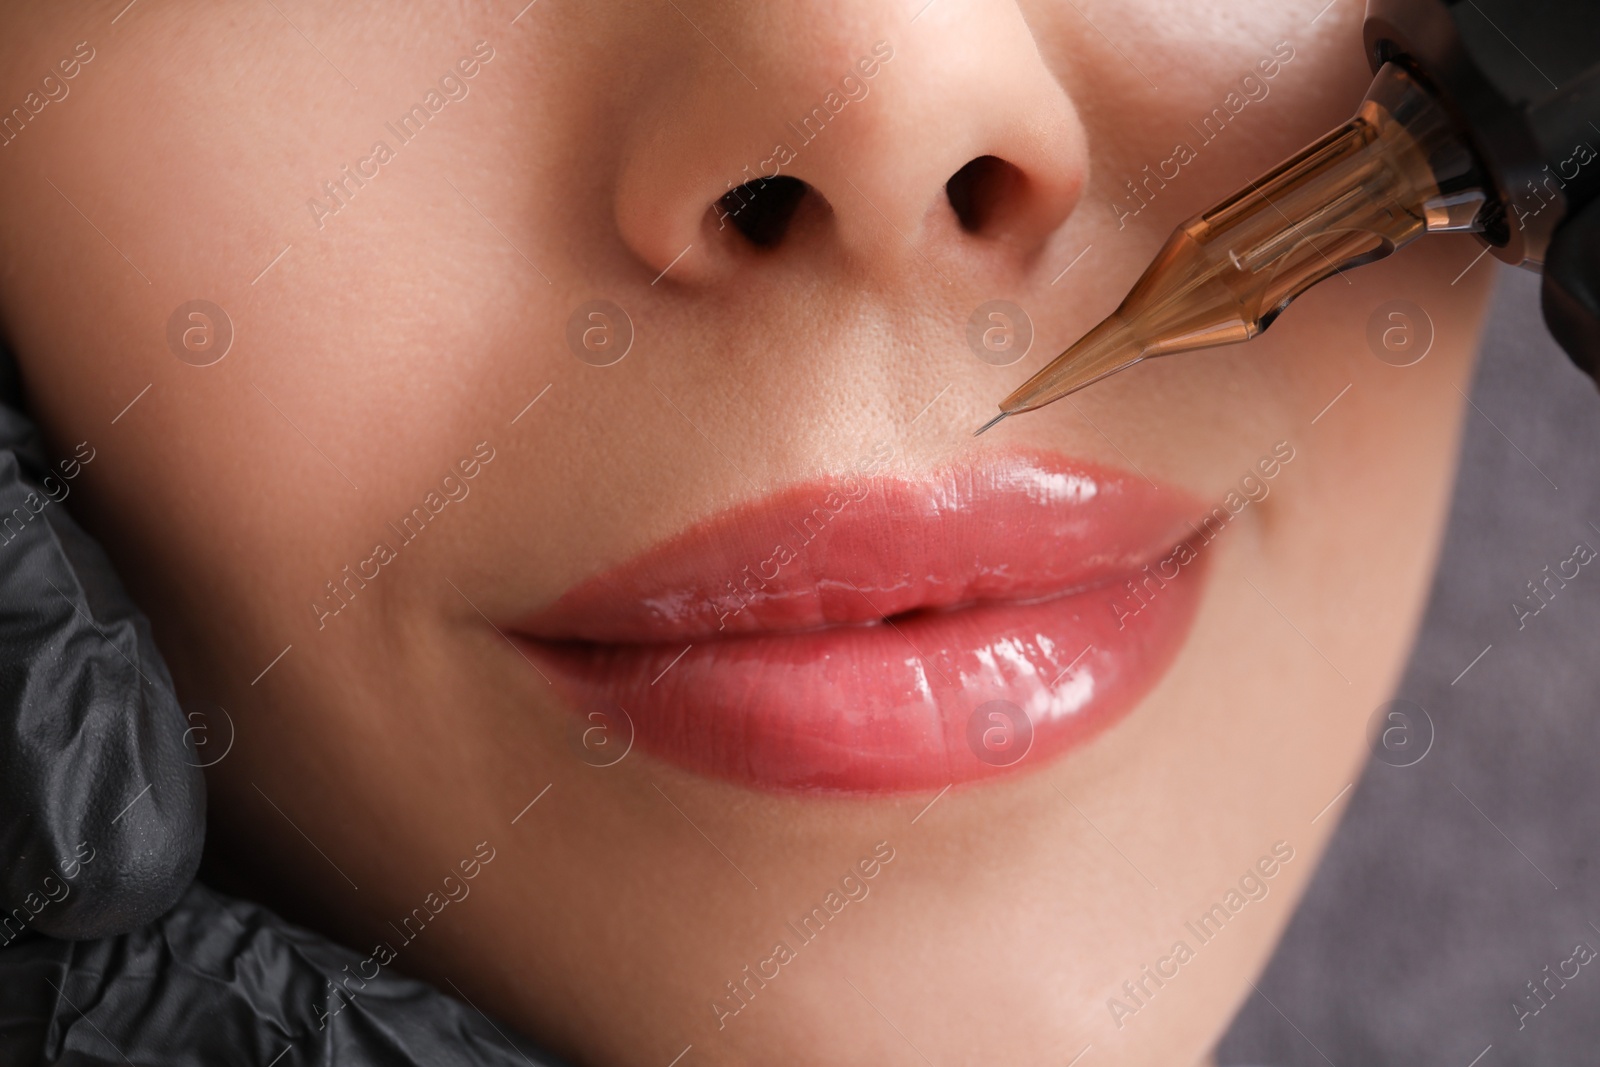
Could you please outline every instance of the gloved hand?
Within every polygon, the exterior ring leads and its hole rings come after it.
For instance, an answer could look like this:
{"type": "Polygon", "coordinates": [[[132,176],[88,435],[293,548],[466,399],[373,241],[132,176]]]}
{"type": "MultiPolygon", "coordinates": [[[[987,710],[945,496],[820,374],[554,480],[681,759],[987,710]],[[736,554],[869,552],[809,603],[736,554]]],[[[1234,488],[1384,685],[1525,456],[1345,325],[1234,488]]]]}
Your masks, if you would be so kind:
{"type": "Polygon", "coordinates": [[[1595,200],[1583,210],[1565,220],[1555,235],[1547,251],[1542,284],[1542,307],[1547,326],[1575,363],[1591,377],[1600,383],[1600,200],[1595,200]]]}
{"type": "Polygon", "coordinates": [[[86,442],[52,465],[32,424],[18,412],[19,390],[13,360],[0,350],[0,910],[0,948],[29,930],[67,939],[93,938],[129,930],[159,916],[175,902],[193,878],[203,848],[205,785],[167,669],[154,647],[148,622],[129,599],[103,551],[75,523],[64,505],[84,467],[98,455],[96,443],[86,442]]]}
{"type": "Polygon", "coordinates": [[[367,979],[369,958],[286,923],[258,905],[228,899],[196,883],[159,921],[123,936],[84,943],[33,938],[0,952],[0,1065],[66,1067],[215,1067],[350,1067],[367,1064],[398,1067],[559,1067],[559,1063],[471,1006],[383,968],[367,979]]]}
{"type": "Polygon", "coordinates": [[[86,441],[52,465],[33,426],[23,415],[15,364],[0,346],[0,1038],[0,1065],[192,1067],[222,1063],[263,1067],[329,1067],[355,1064],[532,1067],[555,1063],[474,1009],[391,971],[356,975],[366,958],[282,921],[264,908],[191,884],[201,857],[205,816],[204,779],[167,669],[154,646],[148,622],[130,600],[103,552],[74,522],[63,503],[100,446],[86,441]]]}

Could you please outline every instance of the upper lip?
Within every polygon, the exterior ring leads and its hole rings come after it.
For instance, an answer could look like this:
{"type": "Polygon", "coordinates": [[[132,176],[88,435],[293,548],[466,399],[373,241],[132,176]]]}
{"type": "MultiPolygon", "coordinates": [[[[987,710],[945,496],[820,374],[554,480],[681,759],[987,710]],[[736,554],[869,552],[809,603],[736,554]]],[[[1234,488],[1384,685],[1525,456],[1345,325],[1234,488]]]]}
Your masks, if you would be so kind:
{"type": "Polygon", "coordinates": [[[913,480],[879,475],[794,486],[722,513],[567,591],[551,606],[523,619],[512,628],[532,640],[630,644],[692,641],[875,623],[916,611],[947,610],[983,602],[1043,600],[1127,576],[1193,533],[1187,518],[1198,510],[1192,497],[1131,476],[1033,451],[988,452],[913,480]]]}

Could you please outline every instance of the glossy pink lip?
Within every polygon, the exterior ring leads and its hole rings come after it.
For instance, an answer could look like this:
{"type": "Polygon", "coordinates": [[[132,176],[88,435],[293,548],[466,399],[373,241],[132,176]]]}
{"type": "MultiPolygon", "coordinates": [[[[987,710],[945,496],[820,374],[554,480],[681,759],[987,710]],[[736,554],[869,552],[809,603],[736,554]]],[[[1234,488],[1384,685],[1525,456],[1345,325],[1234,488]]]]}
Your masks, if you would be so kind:
{"type": "Polygon", "coordinates": [[[914,481],[868,472],[786,490],[720,515],[569,591],[550,608],[511,627],[581,711],[624,709],[644,750],[693,771],[764,790],[878,794],[934,788],[1034,766],[1090,738],[1130,710],[1177,656],[1198,605],[1203,561],[1180,567],[1170,560],[1175,547],[1193,535],[1194,498],[1140,479],[1041,453],[988,453],[914,481]]]}

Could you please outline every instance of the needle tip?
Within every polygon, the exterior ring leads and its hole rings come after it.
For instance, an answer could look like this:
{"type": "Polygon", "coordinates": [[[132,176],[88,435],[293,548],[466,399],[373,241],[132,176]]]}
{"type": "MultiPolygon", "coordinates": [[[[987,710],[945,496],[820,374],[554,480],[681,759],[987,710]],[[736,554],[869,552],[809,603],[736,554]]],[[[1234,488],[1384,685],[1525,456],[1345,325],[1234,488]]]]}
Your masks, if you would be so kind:
{"type": "Polygon", "coordinates": [[[1002,412],[974,432],[974,437],[980,436],[1003,420],[1008,416],[1009,412],[1002,412]]]}

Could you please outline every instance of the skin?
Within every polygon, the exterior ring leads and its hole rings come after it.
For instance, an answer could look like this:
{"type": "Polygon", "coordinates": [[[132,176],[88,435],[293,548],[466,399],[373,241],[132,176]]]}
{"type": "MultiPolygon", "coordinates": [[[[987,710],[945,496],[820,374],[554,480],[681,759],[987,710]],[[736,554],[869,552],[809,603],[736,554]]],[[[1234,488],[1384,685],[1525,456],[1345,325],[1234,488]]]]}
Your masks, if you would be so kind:
{"type": "Polygon", "coordinates": [[[969,435],[1005,393],[1113,308],[1173,227],[1350,115],[1367,85],[1358,3],[1217,2],[1025,3],[936,1],[918,19],[908,3],[672,4],[515,4],[211,4],[117,3],[5,4],[0,99],[9,108],[82,39],[96,56],[0,157],[0,321],[53,446],[94,445],[70,505],[102,539],[152,619],[183,696],[228,708],[238,740],[210,773],[210,874],[366,952],[485,840],[496,857],[391,966],[447,986],[583,1064],[727,1063],[1064,1063],[1092,1043],[1094,1063],[1201,1063],[1250,988],[1310,876],[1343,802],[1312,824],[1360,768],[1368,719],[1394,686],[1421,613],[1443,521],[1489,267],[1455,278],[1477,253],[1469,238],[1434,238],[1310,293],[1253,345],[1151,363],[974,442],[969,435]],[[1135,713],[1082,750],[1028,773],[932,799],[823,800],[750,794],[634,755],[606,771],[579,762],[548,686],[484,620],[525,613],[714,512],[793,482],[844,470],[882,439],[906,476],[981,449],[1026,444],[1145,474],[1218,503],[1280,440],[1297,455],[1215,546],[1203,606],[1184,652],[1135,713]],[[761,254],[715,223],[708,206],[882,39],[895,49],[870,88],[785,170],[817,191],[782,245],[761,254]],[[710,1002],[879,840],[896,850],[865,899],[719,1030],[710,1002]],[[1269,888],[1120,1028],[1107,1002],[1280,840],[1295,850],[1269,888]],[[310,604],[481,440],[496,457],[415,544],[322,629],[310,604]],[[495,55],[426,129],[320,227],[307,202],[480,39],[495,55]],[[1220,138],[1121,230],[1111,203],[1283,39],[1296,54],[1220,138]],[[997,369],[974,359],[962,336],[973,307],[998,295],[1029,309],[1041,342],[1020,365],[997,369]],[[622,305],[639,330],[632,353],[607,370],[574,359],[562,335],[574,307],[597,296],[622,305]],[[1402,370],[1378,362],[1364,340],[1373,309],[1399,295],[1425,308],[1438,332],[1426,360],[1402,370]],[[165,329],[174,307],[198,297],[225,307],[238,334],[226,359],[202,369],[173,358],[165,329]],[[1020,168],[983,234],[958,226],[943,185],[968,160],[987,153],[1020,168]]]}

